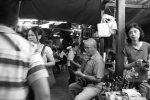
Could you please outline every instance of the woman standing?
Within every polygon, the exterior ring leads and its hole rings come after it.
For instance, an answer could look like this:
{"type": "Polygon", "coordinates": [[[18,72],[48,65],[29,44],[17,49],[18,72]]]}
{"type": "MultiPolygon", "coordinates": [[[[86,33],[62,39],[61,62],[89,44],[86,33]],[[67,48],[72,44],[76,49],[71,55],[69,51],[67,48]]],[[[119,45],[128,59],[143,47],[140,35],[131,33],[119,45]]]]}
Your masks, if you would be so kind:
{"type": "Polygon", "coordinates": [[[149,58],[148,56],[150,52],[150,44],[146,42],[142,41],[143,37],[144,37],[144,33],[141,27],[136,23],[132,23],[127,27],[126,32],[127,40],[128,44],[126,45],[125,46],[123,52],[125,57],[125,61],[124,68],[128,70],[130,70],[128,74],[128,79],[130,83],[130,86],[133,86],[133,84],[136,89],[139,89],[139,84],[140,84],[144,81],[148,79],[148,68],[143,67],[146,63],[144,62],[149,62],[149,58]]]}
{"type": "Polygon", "coordinates": [[[55,83],[55,79],[53,74],[52,67],[55,66],[55,61],[53,55],[53,53],[50,47],[46,46],[43,44],[42,44],[44,40],[43,41],[44,37],[44,33],[42,29],[38,27],[33,27],[29,30],[28,35],[27,37],[29,41],[34,43],[35,44],[37,45],[35,47],[34,45],[35,51],[36,52],[40,53],[43,58],[43,59],[45,63],[46,68],[48,69],[49,77],[50,77],[49,80],[51,86],[55,83]]]}

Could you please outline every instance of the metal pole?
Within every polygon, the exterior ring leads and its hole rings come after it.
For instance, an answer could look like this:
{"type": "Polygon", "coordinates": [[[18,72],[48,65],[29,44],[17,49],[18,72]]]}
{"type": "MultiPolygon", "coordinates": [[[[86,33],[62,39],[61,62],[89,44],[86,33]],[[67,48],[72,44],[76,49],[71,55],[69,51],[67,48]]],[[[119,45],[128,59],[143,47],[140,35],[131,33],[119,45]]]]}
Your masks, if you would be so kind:
{"type": "Polygon", "coordinates": [[[116,69],[115,67],[116,71],[115,72],[116,76],[123,76],[123,70],[124,60],[124,56],[122,52],[124,47],[125,39],[125,0],[117,0],[116,5],[117,9],[116,7],[117,12],[117,16],[118,28],[118,32],[116,46],[116,69]]]}
{"type": "MultiPolygon", "coordinates": [[[[18,8],[17,17],[19,20],[19,15],[21,3],[21,0],[19,2],[18,8]]],[[[15,27],[15,31],[17,31],[17,24],[15,27]]]]}
{"type": "MultiPolygon", "coordinates": [[[[99,50],[102,57],[103,57],[104,49],[104,38],[102,37],[100,38],[99,39],[100,49],[99,50]]],[[[100,18],[101,20],[102,12],[101,14],[102,10],[102,5],[101,0],[100,1],[100,18]]]]}

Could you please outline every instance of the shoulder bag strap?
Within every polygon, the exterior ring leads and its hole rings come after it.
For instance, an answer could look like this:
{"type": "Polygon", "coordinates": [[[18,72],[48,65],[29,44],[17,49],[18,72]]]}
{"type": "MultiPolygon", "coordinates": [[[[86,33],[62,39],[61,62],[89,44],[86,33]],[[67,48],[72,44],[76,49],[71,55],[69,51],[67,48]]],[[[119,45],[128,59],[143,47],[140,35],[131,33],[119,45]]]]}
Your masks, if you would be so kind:
{"type": "Polygon", "coordinates": [[[17,45],[4,33],[0,32],[0,34],[4,39],[5,37],[5,41],[6,39],[12,46],[16,51],[21,51],[17,45]]]}
{"type": "Polygon", "coordinates": [[[46,45],[44,45],[41,52],[41,56],[43,56],[45,49],[46,45]]]}

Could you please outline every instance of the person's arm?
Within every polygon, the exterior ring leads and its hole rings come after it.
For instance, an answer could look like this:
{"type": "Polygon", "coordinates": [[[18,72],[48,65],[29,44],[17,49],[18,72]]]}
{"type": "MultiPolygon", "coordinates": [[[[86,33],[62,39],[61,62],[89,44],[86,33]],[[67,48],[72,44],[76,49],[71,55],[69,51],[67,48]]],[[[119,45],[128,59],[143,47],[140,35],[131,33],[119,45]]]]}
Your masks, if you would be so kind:
{"type": "Polygon", "coordinates": [[[55,60],[53,56],[54,55],[47,55],[47,58],[49,62],[45,63],[46,68],[47,67],[50,67],[55,66],[55,60]]]}
{"type": "Polygon", "coordinates": [[[33,55],[32,54],[30,61],[30,68],[27,75],[27,79],[32,89],[33,89],[35,100],[50,100],[50,89],[47,79],[48,75],[49,76],[46,68],[45,68],[43,60],[39,54],[38,53],[33,55]]]}
{"type": "Polygon", "coordinates": [[[124,68],[126,69],[130,69],[136,65],[136,62],[128,63],[127,62],[127,57],[125,55],[124,60],[124,68]]]}
{"type": "Polygon", "coordinates": [[[75,62],[76,61],[71,60],[70,62],[72,63],[79,68],[81,68],[81,65],[80,64],[75,62]]]}
{"type": "Polygon", "coordinates": [[[101,82],[101,78],[96,78],[95,76],[83,75],[84,78],[93,82],[97,82],[95,83],[101,82]]]}
{"type": "Polygon", "coordinates": [[[148,56],[148,62],[150,66],[150,53],[148,56]]]}
{"type": "Polygon", "coordinates": [[[45,50],[46,48],[46,55],[48,62],[46,63],[45,64],[46,67],[50,67],[55,66],[55,60],[53,54],[53,53],[50,47],[46,47],[45,50]]]}
{"type": "Polygon", "coordinates": [[[79,70],[75,72],[76,76],[85,78],[86,79],[93,82],[100,82],[101,80],[101,78],[97,78],[94,76],[86,75],[81,72],[81,70],[79,70]]]}
{"type": "Polygon", "coordinates": [[[103,61],[102,60],[101,58],[100,60],[94,61],[96,62],[92,65],[96,65],[92,67],[94,67],[94,74],[96,75],[90,76],[91,75],[86,75],[80,71],[77,71],[75,72],[77,76],[82,77],[83,77],[88,80],[93,82],[97,82],[95,83],[100,82],[101,82],[102,77],[103,79],[104,70],[104,66],[105,66],[103,61]]]}
{"type": "Polygon", "coordinates": [[[129,49],[128,46],[125,46],[123,51],[124,57],[124,68],[126,69],[130,69],[135,66],[136,66],[136,62],[128,63],[127,64],[127,59],[128,55],[127,57],[129,49]]]}

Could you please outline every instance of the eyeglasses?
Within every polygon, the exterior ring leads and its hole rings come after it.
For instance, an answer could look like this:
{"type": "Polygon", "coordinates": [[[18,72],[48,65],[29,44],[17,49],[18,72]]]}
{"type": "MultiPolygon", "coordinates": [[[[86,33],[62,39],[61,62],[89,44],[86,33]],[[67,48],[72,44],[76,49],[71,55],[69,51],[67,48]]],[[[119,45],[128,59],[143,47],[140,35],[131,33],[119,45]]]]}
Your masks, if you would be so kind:
{"type": "Polygon", "coordinates": [[[30,36],[34,37],[32,36],[36,36],[33,34],[28,34],[28,38],[30,36]]]}
{"type": "Polygon", "coordinates": [[[88,50],[92,47],[84,47],[85,50],[88,50]]]}

